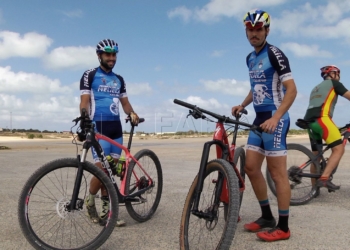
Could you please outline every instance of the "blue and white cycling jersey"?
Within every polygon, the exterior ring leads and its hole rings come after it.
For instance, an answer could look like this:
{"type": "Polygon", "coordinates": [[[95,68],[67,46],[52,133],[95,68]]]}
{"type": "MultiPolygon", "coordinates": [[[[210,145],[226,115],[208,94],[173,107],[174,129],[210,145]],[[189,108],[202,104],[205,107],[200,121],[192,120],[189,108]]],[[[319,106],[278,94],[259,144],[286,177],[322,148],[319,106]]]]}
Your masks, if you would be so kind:
{"type": "Polygon", "coordinates": [[[120,121],[119,108],[119,98],[127,97],[124,79],[119,75],[112,72],[107,73],[99,67],[85,71],[80,81],[80,89],[81,95],[89,94],[91,99],[90,102],[90,118],[94,121],[120,121]]]}
{"type": "Polygon", "coordinates": [[[281,50],[274,46],[267,43],[258,54],[254,51],[249,54],[246,59],[250,77],[251,89],[253,96],[253,102],[255,111],[260,112],[277,110],[283,99],[286,90],[282,84],[285,80],[293,79],[288,59],[281,50]]]}

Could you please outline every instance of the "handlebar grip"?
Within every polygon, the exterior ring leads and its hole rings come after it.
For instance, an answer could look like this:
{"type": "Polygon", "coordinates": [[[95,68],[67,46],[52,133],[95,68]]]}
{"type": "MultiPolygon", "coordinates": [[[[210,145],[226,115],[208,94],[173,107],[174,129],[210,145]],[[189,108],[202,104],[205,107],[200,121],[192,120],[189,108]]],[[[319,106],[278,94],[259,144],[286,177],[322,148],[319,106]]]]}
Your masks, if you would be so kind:
{"type": "Polygon", "coordinates": [[[145,119],[143,118],[139,118],[139,123],[141,123],[145,121],[145,119]]]}
{"type": "Polygon", "coordinates": [[[194,109],[196,106],[180,100],[176,99],[174,99],[174,103],[188,108],[190,109],[194,109]]]}

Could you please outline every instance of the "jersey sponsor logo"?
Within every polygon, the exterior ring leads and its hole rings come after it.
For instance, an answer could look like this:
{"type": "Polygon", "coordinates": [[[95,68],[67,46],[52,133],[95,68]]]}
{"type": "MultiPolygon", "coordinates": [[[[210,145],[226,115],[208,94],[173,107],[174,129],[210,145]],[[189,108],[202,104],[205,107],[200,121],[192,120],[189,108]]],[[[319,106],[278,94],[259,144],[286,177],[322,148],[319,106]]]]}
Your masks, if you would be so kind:
{"type": "Polygon", "coordinates": [[[267,87],[266,85],[262,84],[257,84],[254,86],[253,93],[253,101],[255,105],[261,105],[264,101],[265,98],[272,99],[271,95],[267,93],[268,88],[267,87]]]}
{"type": "Polygon", "coordinates": [[[89,81],[88,76],[89,78],[89,73],[93,71],[94,70],[96,69],[89,69],[91,70],[87,70],[84,74],[83,80],[84,78],[83,82],[84,80],[84,87],[89,88],[89,81]]]}
{"type": "Polygon", "coordinates": [[[110,110],[112,114],[113,113],[115,115],[119,115],[119,99],[117,98],[113,98],[113,102],[110,106],[110,110]]]}
{"type": "Polygon", "coordinates": [[[259,69],[263,67],[263,61],[261,59],[258,65],[258,67],[259,69]]]}
{"type": "Polygon", "coordinates": [[[283,70],[288,66],[284,65],[284,63],[283,56],[280,50],[274,46],[271,46],[270,48],[272,52],[273,52],[276,57],[276,59],[277,59],[281,70],[283,70]]]}
{"type": "Polygon", "coordinates": [[[114,96],[118,97],[120,93],[120,87],[117,81],[115,80],[109,82],[105,81],[107,80],[103,78],[100,80],[104,83],[100,85],[99,86],[97,91],[100,92],[104,92],[109,93],[113,96],[114,96]]]}
{"type": "Polygon", "coordinates": [[[284,119],[280,119],[279,123],[276,129],[275,130],[274,136],[273,140],[274,148],[281,148],[281,144],[282,134],[284,123],[284,119]]]}
{"type": "Polygon", "coordinates": [[[250,72],[249,70],[250,79],[255,82],[266,82],[266,76],[264,70],[251,70],[250,72]]]}

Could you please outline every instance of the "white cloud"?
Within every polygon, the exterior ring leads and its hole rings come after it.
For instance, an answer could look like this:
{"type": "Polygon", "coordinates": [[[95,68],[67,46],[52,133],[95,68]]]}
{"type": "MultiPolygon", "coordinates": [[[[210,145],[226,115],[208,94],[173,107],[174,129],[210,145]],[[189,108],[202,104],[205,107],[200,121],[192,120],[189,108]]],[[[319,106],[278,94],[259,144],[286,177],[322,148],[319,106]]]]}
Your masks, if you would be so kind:
{"type": "Polygon", "coordinates": [[[288,50],[292,52],[296,57],[313,57],[328,58],[333,57],[332,53],[329,52],[324,50],[320,50],[318,45],[312,45],[300,44],[292,42],[288,42],[290,43],[284,43],[280,46],[283,51],[287,51],[288,50]]]}
{"type": "Polygon", "coordinates": [[[47,55],[42,58],[46,67],[53,69],[59,69],[57,70],[66,69],[74,69],[72,70],[91,68],[95,66],[98,61],[94,48],[90,46],[84,47],[81,46],[77,47],[59,47],[54,49],[47,55]]]}
{"type": "Polygon", "coordinates": [[[69,86],[62,85],[60,81],[56,79],[50,79],[49,77],[39,74],[23,72],[13,72],[9,66],[7,67],[0,67],[0,107],[2,107],[0,114],[0,127],[10,127],[9,122],[10,111],[12,114],[13,128],[29,128],[48,129],[60,127],[68,130],[72,124],[71,120],[75,118],[78,114],[79,97],[76,95],[80,94],[72,88],[78,83],[74,83],[69,86]]]}
{"type": "Polygon", "coordinates": [[[192,11],[184,6],[180,6],[168,12],[168,16],[170,19],[178,16],[179,17],[184,21],[186,22],[190,20],[190,18],[192,15],[192,11]]]}
{"type": "Polygon", "coordinates": [[[263,1],[257,0],[244,1],[238,0],[211,0],[210,2],[201,8],[196,7],[193,11],[184,6],[178,7],[168,12],[168,17],[170,18],[179,17],[186,22],[192,19],[203,22],[207,22],[218,21],[222,17],[235,17],[242,18],[245,12],[246,12],[259,6],[260,9],[266,6],[272,6],[281,4],[287,1],[285,0],[267,0],[263,1]]]}
{"type": "Polygon", "coordinates": [[[249,81],[241,81],[239,82],[234,79],[220,79],[215,81],[209,80],[200,80],[200,81],[204,86],[207,91],[214,92],[220,92],[227,95],[238,96],[246,96],[249,92],[250,88],[250,84],[249,81]]]}
{"type": "Polygon", "coordinates": [[[212,52],[211,55],[213,57],[222,57],[226,52],[226,50],[216,50],[212,52]]]}
{"type": "Polygon", "coordinates": [[[0,31],[0,59],[6,59],[12,57],[40,57],[44,55],[51,44],[52,40],[45,35],[37,34],[39,33],[31,32],[27,33],[22,36],[18,33],[13,32],[9,31],[0,31]]]}
{"type": "Polygon", "coordinates": [[[63,86],[58,79],[51,79],[46,76],[40,74],[32,73],[20,72],[16,73],[12,71],[10,66],[5,67],[0,67],[0,93],[29,93],[34,94],[40,96],[55,93],[63,93],[67,94],[73,91],[68,87],[63,86]]]}
{"type": "Polygon", "coordinates": [[[128,95],[139,95],[143,94],[150,93],[152,92],[152,88],[150,87],[149,83],[127,83],[126,86],[126,88],[128,95]]]}
{"type": "Polygon", "coordinates": [[[217,109],[223,109],[221,108],[227,109],[228,107],[227,105],[223,104],[222,104],[217,100],[214,98],[204,99],[200,97],[196,96],[188,96],[184,101],[191,104],[195,105],[201,108],[206,109],[209,111],[217,109]]]}
{"type": "Polygon", "coordinates": [[[333,0],[324,5],[313,6],[309,2],[292,10],[283,11],[280,18],[272,18],[271,21],[272,32],[278,31],[287,36],[295,37],[296,36],[301,36],[320,39],[343,38],[350,39],[350,31],[348,28],[350,24],[350,19],[348,14],[350,11],[350,1],[344,0],[333,0]]]}

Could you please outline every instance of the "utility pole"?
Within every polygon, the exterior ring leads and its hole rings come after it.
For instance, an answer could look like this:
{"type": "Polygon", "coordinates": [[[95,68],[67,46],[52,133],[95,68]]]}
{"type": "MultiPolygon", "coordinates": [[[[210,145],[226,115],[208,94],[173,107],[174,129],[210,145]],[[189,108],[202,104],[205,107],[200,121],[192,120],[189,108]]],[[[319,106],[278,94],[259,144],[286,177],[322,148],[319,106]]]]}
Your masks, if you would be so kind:
{"type": "Polygon", "coordinates": [[[10,111],[10,130],[12,133],[12,111],[10,111]]]}

